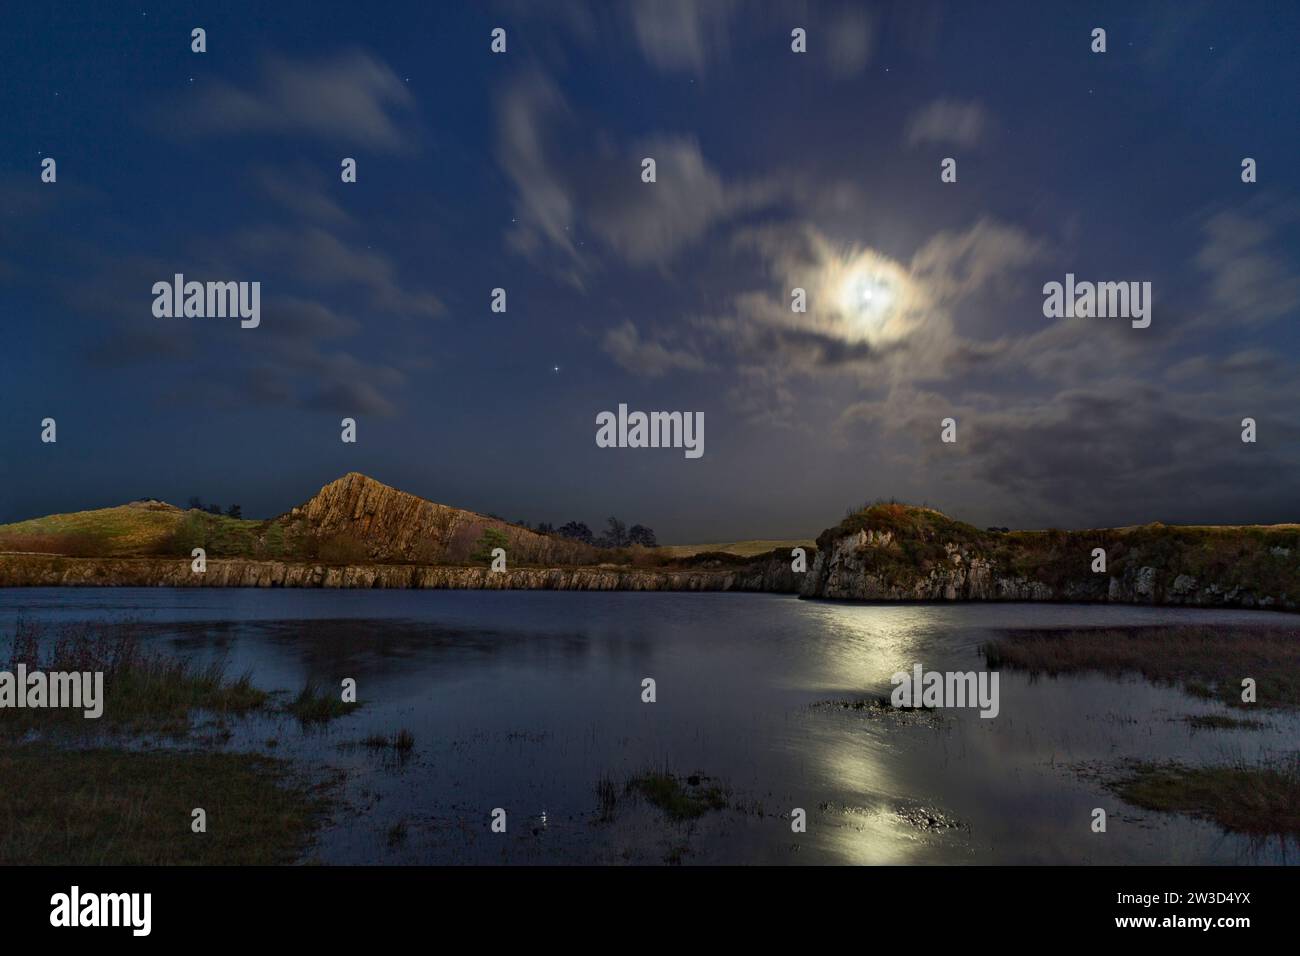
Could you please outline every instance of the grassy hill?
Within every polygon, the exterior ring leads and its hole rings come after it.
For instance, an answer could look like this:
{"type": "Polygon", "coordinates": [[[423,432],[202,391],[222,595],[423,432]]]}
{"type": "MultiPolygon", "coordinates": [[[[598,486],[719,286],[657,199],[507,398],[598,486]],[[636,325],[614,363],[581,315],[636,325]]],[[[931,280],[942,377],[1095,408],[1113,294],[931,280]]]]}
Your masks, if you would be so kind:
{"type": "Polygon", "coordinates": [[[796,547],[813,548],[816,542],[810,538],[785,540],[779,539],[756,539],[722,543],[691,545],[675,545],[661,546],[655,550],[664,556],[676,559],[693,557],[698,555],[723,553],[744,557],[756,557],[776,550],[787,551],[796,547]]]}
{"type": "Polygon", "coordinates": [[[273,519],[252,520],[181,509],[161,501],[145,500],[115,507],[47,516],[0,526],[0,553],[27,553],[79,557],[189,557],[195,547],[205,548],[208,557],[318,562],[329,564],[404,563],[429,564],[483,563],[493,547],[506,547],[513,564],[576,565],[651,559],[647,549],[621,549],[616,553],[534,530],[474,512],[435,503],[354,472],[327,484],[303,504],[273,519]]]}
{"type": "Polygon", "coordinates": [[[119,556],[157,553],[186,518],[186,512],[169,504],[156,501],[142,501],[116,507],[52,515],[0,526],[0,551],[50,553],[78,556],[119,556]]]}

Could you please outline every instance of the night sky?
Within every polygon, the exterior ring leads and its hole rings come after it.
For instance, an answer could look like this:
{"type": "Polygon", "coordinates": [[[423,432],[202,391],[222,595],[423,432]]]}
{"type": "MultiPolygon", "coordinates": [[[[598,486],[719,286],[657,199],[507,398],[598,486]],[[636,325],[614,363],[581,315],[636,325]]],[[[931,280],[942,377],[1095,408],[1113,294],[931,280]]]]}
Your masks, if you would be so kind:
{"type": "Polygon", "coordinates": [[[1147,522],[1274,522],[1299,520],[1300,398],[1300,6],[1292,3],[698,3],[277,3],[9,3],[0,19],[0,522],[151,497],[241,503],[245,517],[277,515],[352,469],[440,502],[529,521],[643,522],[667,543],[814,535],[852,507],[882,496],[929,504],[979,525],[1082,527],[1147,522]],[[261,281],[261,327],[221,318],[154,318],[151,286],[179,272],[194,280],[261,281]],[[1152,282],[1152,326],[1111,318],[1045,319],[1042,286],[1071,272],[1080,280],[1152,282]],[[705,413],[705,451],[597,448],[595,416],[618,407],[705,413]],[[357,444],[339,441],[342,417],[358,420],[357,444]],[[882,290],[875,305],[849,301],[864,284],[882,290]],[[790,52],[792,28],[807,29],[808,53],[790,52]],[[340,182],[342,158],[358,160],[358,182],[340,182]],[[1090,52],[1092,28],[1107,29],[1107,53],[1090,52]],[[942,158],[957,159],[957,183],[940,182],[942,158]],[[57,419],[58,443],[40,442],[43,418],[57,419]],[[57,159],[57,183],[41,183],[42,158],[57,159]],[[190,52],[192,28],[207,30],[207,53],[190,52]],[[808,312],[790,310],[793,287],[807,288],[808,312]],[[1257,160],[1258,183],[1241,182],[1242,158],[1257,160]],[[507,289],[508,312],[490,311],[494,287],[507,289]],[[645,156],[657,159],[657,183],[640,181],[645,156]],[[957,442],[939,441],[944,417],[957,420],[957,442]],[[496,26],[507,30],[507,53],[489,51],[496,26]],[[1246,416],[1258,421],[1258,442],[1240,441],[1246,416]]]}

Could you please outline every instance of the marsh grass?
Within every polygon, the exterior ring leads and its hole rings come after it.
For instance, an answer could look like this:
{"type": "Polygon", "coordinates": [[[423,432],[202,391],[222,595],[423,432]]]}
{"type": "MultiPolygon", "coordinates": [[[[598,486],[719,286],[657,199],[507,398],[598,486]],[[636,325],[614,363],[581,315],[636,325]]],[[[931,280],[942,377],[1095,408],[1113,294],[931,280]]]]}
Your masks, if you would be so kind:
{"type": "Polygon", "coordinates": [[[1129,776],[1111,785],[1125,801],[1147,809],[1181,814],[1214,821],[1227,830],[1257,836],[1279,835],[1300,839],[1300,755],[1282,761],[1252,765],[1241,761],[1230,765],[1210,767],[1186,767],[1175,763],[1135,765],[1129,776]]]}
{"type": "Polygon", "coordinates": [[[387,845],[391,848],[395,848],[405,843],[408,835],[408,827],[405,820],[399,820],[391,826],[387,832],[386,839],[387,845]]]}
{"type": "Polygon", "coordinates": [[[1181,686],[1187,693],[1237,707],[1300,708],[1300,629],[1272,627],[1221,629],[1192,625],[1097,629],[1012,631],[980,648],[990,668],[1016,669],[1047,676],[1091,672],[1114,676],[1135,672],[1154,682],[1181,686]],[[1256,680],[1257,705],[1243,704],[1241,698],[1243,677],[1256,680]]]}
{"type": "Polygon", "coordinates": [[[413,733],[405,728],[401,728],[392,735],[372,734],[366,737],[362,742],[367,748],[379,750],[391,749],[400,753],[409,753],[414,747],[415,742],[413,733]]]}
{"type": "Polygon", "coordinates": [[[661,810],[671,819],[678,822],[695,819],[710,811],[723,809],[728,806],[728,793],[718,786],[707,784],[707,779],[699,775],[691,775],[684,781],[665,770],[650,770],[632,778],[625,786],[625,792],[638,794],[648,802],[661,810]]]}
{"type": "Polygon", "coordinates": [[[18,621],[7,660],[0,661],[0,670],[13,671],[21,662],[30,670],[103,672],[103,716],[85,720],[82,708],[0,709],[0,774],[5,799],[0,801],[0,865],[260,865],[291,862],[300,857],[332,800],[324,788],[301,784],[288,762],[256,754],[212,752],[231,738],[227,718],[267,711],[271,695],[253,686],[249,673],[229,680],[223,663],[198,664],[146,651],[135,636],[140,626],[130,622],[91,622],[60,625],[18,621]],[[136,749],[130,738],[162,734],[198,744],[205,749],[136,749]],[[211,717],[217,733],[207,738],[190,734],[195,712],[211,717]],[[191,831],[193,808],[206,810],[208,832],[191,831]],[[33,729],[41,734],[34,743],[21,740],[33,729]],[[83,736],[108,730],[112,737],[83,736]]]}
{"type": "Polygon", "coordinates": [[[879,716],[894,713],[921,713],[938,717],[937,708],[923,704],[894,706],[890,696],[879,695],[874,697],[847,699],[830,699],[817,702],[811,706],[818,708],[837,708],[867,713],[872,716],[879,716]]]}
{"type": "Polygon", "coordinates": [[[315,724],[324,723],[351,713],[360,707],[360,703],[343,701],[340,695],[330,690],[326,690],[314,681],[308,680],[294,698],[284,705],[284,711],[296,717],[302,724],[315,724]]]}
{"type": "Polygon", "coordinates": [[[1229,715],[1213,714],[1205,715],[1188,715],[1182,719],[1194,730],[1219,730],[1242,729],[1254,729],[1264,726],[1264,722],[1247,718],[1239,718],[1229,715]]]}
{"type": "Polygon", "coordinates": [[[611,823],[616,819],[619,795],[617,786],[612,778],[607,775],[602,775],[598,780],[595,788],[598,802],[598,813],[597,818],[599,823],[611,823]]]}
{"type": "Polygon", "coordinates": [[[87,720],[79,708],[6,708],[0,711],[0,726],[25,731],[30,729],[93,730],[103,726],[116,730],[178,734],[188,731],[194,711],[212,712],[218,719],[246,714],[264,707],[270,695],[253,686],[250,673],[229,679],[223,661],[197,664],[144,650],[134,632],[137,626],[128,622],[79,622],[57,625],[19,620],[14,626],[9,657],[0,662],[0,670],[14,672],[21,662],[28,670],[103,673],[103,717],[87,720]]]}
{"type": "Polygon", "coordinates": [[[5,780],[5,799],[0,802],[0,865],[262,865],[292,862],[304,853],[319,817],[329,807],[323,788],[308,788],[295,779],[285,761],[249,754],[103,749],[67,749],[43,743],[0,748],[0,780],[5,780]],[[207,812],[207,833],[192,833],[192,810],[198,806],[207,812]]]}

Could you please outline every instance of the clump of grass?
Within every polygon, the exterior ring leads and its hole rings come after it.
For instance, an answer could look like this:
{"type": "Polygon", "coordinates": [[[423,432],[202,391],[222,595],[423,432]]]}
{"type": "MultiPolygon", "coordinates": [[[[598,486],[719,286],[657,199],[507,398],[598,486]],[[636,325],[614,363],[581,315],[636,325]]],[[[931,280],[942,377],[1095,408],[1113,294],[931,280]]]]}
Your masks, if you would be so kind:
{"type": "Polygon", "coordinates": [[[1218,730],[1252,728],[1257,728],[1263,726],[1263,722],[1247,718],[1239,718],[1228,715],[1210,714],[1208,715],[1189,715],[1182,719],[1191,727],[1197,730],[1218,730]]]}
{"type": "Polygon", "coordinates": [[[414,734],[404,727],[391,735],[373,734],[366,737],[362,742],[364,746],[373,749],[392,749],[400,753],[409,753],[414,747],[414,734]]]}
{"type": "Polygon", "coordinates": [[[387,836],[387,843],[389,847],[397,847],[404,843],[408,834],[408,828],[405,820],[399,820],[388,829],[387,836]]]}
{"type": "Polygon", "coordinates": [[[0,713],[0,724],[25,730],[35,727],[91,730],[101,725],[142,732],[184,733],[189,727],[192,711],[209,711],[220,717],[245,714],[264,707],[270,695],[254,686],[249,673],[228,680],[222,661],[201,665],[144,650],[136,636],[133,624],[125,622],[78,622],[59,625],[22,621],[16,622],[9,658],[0,663],[0,669],[12,672],[22,663],[29,671],[103,673],[103,715],[99,719],[84,720],[82,708],[3,709],[0,713]]]}
{"type": "Polygon", "coordinates": [[[1300,708],[1300,632],[1293,628],[1259,627],[1228,629],[1199,626],[1160,626],[1124,628],[1014,631],[997,640],[986,643],[981,648],[989,666],[1025,670],[1032,674],[1056,675],[1095,672],[1114,676],[1135,672],[1155,682],[1181,685],[1189,694],[1219,700],[1231,706],[1241,707],[1242,680],[1248,676],[1256,681],[1258,704],[1245,706],[1300,708]]]}
{"type": "Polygon", "coordinates": [[[296,696],[285,705],[284,709],[304,724],[324,723],[351,713],[359,707],[360,703],[343,701],[341,697],[319,686],[316,682],[308,680],[296,696]]]}
{"type": "Polygon", "coordinates": [[[605,823],[612,823],[616,817],[618,800],[618,789],[613,779],[607,775],[602,775],[598,780],[596,786],[596,792],[598,803],[598,822],[605,823]]]}
{"type": "Polygon", "coordinates": [[[679,866],[683,863],[684,858],[690,851],[688,846],[679,844],[669,848],[664,857],[664,862],[669,865],[674,866],[679,866]]]}
{"type": "Polygon", "coordinates": [[[1281,835],[1300,839],[1300,757],[1294,756],[1287,761],[1252,765],[1241,762],[1232,765],[1212,767],[1187,767],[1177,764],[1138,764],[1129,776],[1111,786],[1126,801],[1147,809],[1183,814],[1213,821],[1230,831],[1258,836],[1281,835]]]}
{"type": "Polygon", "coordinates": [[[308,789],[293,778],[288,762],[251,754],[109,749],[66,749],[42,743],[0,748],[0,779],[5,780],[5,799],[0,802],[0,860],[9,865],[264,865],[294,862],[306,850],[312,831],[330,803],[322,791],[308,789]],[[192,810],[197,806],[206,809],[209,830],[199,834],[191,832],[192,810]]]}
{"type": "Polygon", "coordinates": [[[625,792],[638,794],[650,803],[660,809],[672,820],[679,821],[696,819],[711,810],[724,809],[728,804],[726,791],[715,785],[706,785],[706,778],[693,774],[684,781],[667,771],[651,770],[632,778],[625,786],[625,792]]]}
{"type": "Polygon", "coordinates": [[[882,714],[892,712],[920,712],[932,714],[936,712],[935,707],[922,704],[894,706],[890,696],[878,696],[874,697],[849,699],[834,699],[822,701],[812,705],[816,707],[838,707],[842,709],[858,711],[867,711],[873,714],[882,714]]]}

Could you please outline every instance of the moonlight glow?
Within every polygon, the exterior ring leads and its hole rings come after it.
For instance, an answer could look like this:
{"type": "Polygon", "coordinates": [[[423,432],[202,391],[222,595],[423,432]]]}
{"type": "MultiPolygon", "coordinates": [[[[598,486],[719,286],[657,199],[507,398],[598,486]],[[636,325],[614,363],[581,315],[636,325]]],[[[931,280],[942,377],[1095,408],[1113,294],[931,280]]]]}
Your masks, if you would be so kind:
{"type": "Polygon", "coordinates": [[[824,266],[822,287],[824,296],[831,305],[837,330],[846,340],[879,342],[892,341],[903,337],[913,328],[917,296],[916,288],[905,270],[894,261],[868,250],[849,254],[845,257],[836,256],[824,266]]]}

